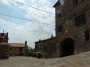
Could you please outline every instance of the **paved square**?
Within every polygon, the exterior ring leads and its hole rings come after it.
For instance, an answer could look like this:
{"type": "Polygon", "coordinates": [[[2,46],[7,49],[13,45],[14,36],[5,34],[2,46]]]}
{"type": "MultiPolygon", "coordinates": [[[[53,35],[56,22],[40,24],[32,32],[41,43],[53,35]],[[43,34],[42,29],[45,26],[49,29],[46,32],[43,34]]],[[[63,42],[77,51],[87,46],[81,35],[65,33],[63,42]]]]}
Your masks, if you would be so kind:
{"type": "Polygon", "coordinates": [[[87,53],[77,54],[79,55],[70,56],[62,58],[56,58],[44,59],[40,59],[29,57],[23,57],[25,56],[21,57],[20,56],[18,57],[10,57],[9,59],[5,60],[0,60],[0,67],[90,67],[90,52],[85,52],[87,53]]]}

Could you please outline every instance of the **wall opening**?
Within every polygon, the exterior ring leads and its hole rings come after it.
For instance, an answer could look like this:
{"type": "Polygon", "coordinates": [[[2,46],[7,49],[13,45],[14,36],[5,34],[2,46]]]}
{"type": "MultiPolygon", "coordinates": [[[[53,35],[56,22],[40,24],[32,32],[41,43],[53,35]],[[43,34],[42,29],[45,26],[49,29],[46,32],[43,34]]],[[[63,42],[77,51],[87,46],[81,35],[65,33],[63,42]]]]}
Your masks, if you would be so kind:
{"type": "Polygon", "coordinates": [[[64,40],[62,44],[61,49],[62,49],[60,54],[62,54],[59,56],[63,57],[71,55],[75,54],[74,53],[74,40],[70,38],[68,38],[64,40]]]}

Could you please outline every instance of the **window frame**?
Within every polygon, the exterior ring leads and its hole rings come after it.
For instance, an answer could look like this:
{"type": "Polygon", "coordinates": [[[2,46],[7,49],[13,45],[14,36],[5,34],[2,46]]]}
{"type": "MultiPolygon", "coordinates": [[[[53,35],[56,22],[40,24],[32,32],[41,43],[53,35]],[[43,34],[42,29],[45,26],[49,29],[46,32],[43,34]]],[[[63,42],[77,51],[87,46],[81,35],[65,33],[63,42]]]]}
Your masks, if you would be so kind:
{"type": "Polygon", "coordinates": [[[74,20],[75,20],[75,26],[81,26],[85,24],[86,24],[86,18],[85,13],[83,13],[81,14],[77,16],[76,16],[74,20]]]}
{"type": "Polygon", "coordinates": [[[59,32],[63,32],[63,25],[58,25],[57,28],[57,34],[59,32]]]}

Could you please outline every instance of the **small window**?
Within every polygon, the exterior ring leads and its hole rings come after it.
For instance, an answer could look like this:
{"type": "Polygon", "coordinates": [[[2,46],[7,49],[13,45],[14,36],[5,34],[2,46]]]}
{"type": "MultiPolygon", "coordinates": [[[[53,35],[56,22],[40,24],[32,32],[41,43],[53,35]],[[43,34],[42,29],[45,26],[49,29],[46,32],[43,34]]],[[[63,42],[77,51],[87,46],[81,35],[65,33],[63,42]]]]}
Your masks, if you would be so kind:
{"type": "Polygon", "coordinates": [[[85,13],[84,13],[80,15],[76,17],[75,18],[75,26],[78,26],[86,23],[85,13]]]}
{"type": "Polygon", "coordinates": [[[60,14],[59,12],[58,17],[61,18],[61,13],[60,14]]]}
{"type": "Polygon", "coordinates": [[[90,36],[88,31],[85,31],[85,41],[88,41],[90,36]]]}
{"type": "Polygon", "coordinates": [[[60,8],[56,10],[56,16],[58,19],[61,18],[63,10],[64,9],[60,8]]]}
{"type": "Polygon", "coordinates": [[[63,25],[59,25],[61,26],[58,26],[58,32],[63,32],[63,25]]]}

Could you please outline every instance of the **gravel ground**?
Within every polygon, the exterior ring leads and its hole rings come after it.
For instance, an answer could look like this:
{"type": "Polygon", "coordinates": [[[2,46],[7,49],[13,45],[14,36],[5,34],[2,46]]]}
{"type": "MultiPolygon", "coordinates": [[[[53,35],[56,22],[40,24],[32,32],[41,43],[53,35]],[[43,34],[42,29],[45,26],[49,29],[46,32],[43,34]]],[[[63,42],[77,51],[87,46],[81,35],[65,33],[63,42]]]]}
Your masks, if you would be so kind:
{"type": "Polygon", "coordinates": [[[25,56],[21,57],[19,56],[13,57],[8,58],[10,59],[4,60],[0,60],[0,67],[90,67],[90,52],[85,52],[87,53],[77,54],[79,55],[70,56],[62,58],[56,58],[44,59],[40,59],[29,57],[23,57],[25,56]]]}

